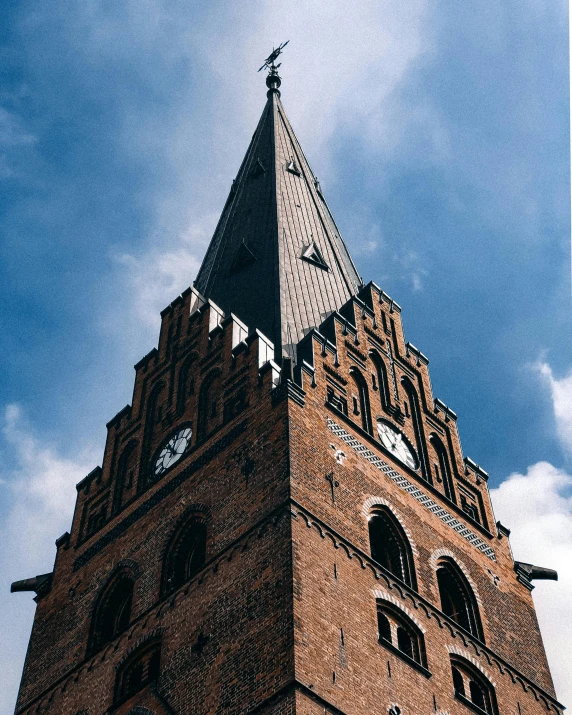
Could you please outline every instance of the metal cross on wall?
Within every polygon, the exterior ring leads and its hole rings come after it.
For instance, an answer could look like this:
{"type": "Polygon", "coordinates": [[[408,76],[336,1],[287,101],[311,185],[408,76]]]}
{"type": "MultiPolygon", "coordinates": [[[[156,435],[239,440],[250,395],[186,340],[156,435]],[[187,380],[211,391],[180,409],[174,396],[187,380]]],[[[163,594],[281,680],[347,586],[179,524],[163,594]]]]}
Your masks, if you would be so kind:
{"type": "Polygon", "coordinates": [[[325,477],[326,480],[330,483],[331,491],[332,502],[335,503],[335,490],[338,486],[339,488],[339,483],[335,478],[335,476],[333,472],[329,472],[325,477]]]}

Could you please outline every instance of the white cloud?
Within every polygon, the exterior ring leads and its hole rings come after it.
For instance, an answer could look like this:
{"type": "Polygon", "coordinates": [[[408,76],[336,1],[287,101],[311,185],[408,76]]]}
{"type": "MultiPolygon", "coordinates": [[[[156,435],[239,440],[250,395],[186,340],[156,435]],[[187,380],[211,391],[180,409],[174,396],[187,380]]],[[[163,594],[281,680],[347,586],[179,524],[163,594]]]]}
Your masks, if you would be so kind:
{"type": "Polygon", "coordinates": [[[6,506],[6,512],[0,527],[0,610],[2,622],[3,643],[11,645],[0,649],[0,667],[3,683],[0,693],[0,712],[8,714],[13,710],[27,642],[31,628],[34,609],[32,594],[9,594],[9,584],[13,581],[48,572],[52,569],[55,555],[54,539],[70,528],[76,492],[74,485],[96,465],[96,450],[88,447],[80,448],[73,458],[61,456],[54,446],[42,442],[34,433],[18,405],[8,405],[4,411],[2,429],[2,459],[0,463],[0,486],[6,506]]]}
{"type": "Polygon", "coordinates": [[[570,606],[572,599],[572,478],[570,474],[546,462],[540,462],[529,467],[526,474],[512,474],[496,489],[491,490],[496,516],[512,530],[510,539],[515,559],[558,570],[559,578],[558,583],[536,581],[533,594],[539,622],[558,697],[565,704],[572,704],[572,684],[570,680],[570,644],[572,640],[572,620],[570,616],[570,606]]]}
{"type": "MultiPolygon", "coordinates": [[[[570,644],[572,640],[572,620],[569,615],[572,601],[572,476],[564,470],[558,468],[547,462],[539,462],[529,467],[526,474],[513,473],[496,488],[491,493],[497,517],[511,529],[511,543],[515,559],[556,570],[559,574],[559,583],[535,582],[536,587],[533,593],[539,621],[558,696],[565,704],[572,705],[572,684],[570,680],[570,644]]],[[[561,379],[555,378],[551,366],[544,361],[534,366],[550,388],[557,434],[564,452],[572,453],[572,373],[561,379]]]]}
{"type": "Polygon", "coordinates": [[[558,437],[565,451],[572,454],[572,372],[560,379],[554,377],[551,366],[545,362],[541,362],[536,365],[539,372],[546,381],[550,389],[558,437]]]}

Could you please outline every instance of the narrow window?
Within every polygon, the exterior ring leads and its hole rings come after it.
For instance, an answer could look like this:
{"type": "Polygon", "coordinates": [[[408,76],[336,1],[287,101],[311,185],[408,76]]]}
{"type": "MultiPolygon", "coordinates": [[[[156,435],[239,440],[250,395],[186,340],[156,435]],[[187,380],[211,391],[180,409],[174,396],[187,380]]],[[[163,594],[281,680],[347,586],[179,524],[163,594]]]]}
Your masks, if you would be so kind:
{"type": "Polygon", "coordinates": [[[444,560],[439,565],[437,572],[437,578],[441,604],[441,610],[461,627],[483,641],[482,628],[475,597],[470,586],[461,571],[452,561],[444,560]]]}
{"type": "Polygon", "coordinates": [[[413,385],[409,379],[405,377],[400,381],[407,394],[409,401],[411,412],[411,416],[417,444],[417,449],[419,457],[423,478],[432,484],[432,479],[424,436],[424,433],[421,407],[417,393],[413,385]]]}
{"type": "Polygon", "coordinates": [[[360,371],[352,367],[349,372],[354,381],[359,398],[354,398],[354,414],[360,415],[361,426],[367,433],[372,434],[372,426],[370,410],[369,393],[367,383],[360,371]]]}
{"type": "Polygon", "coordinates": [[[194,393],[194,382],[191,378],[191,370],[197,356],[194,352],[189,356],[188,356],[180,368],[177,391],[177,413],[180,415],[184,413],[187,405],[188,397],[194,393]]]}
{"type": "Polygon", "coordinates": [[[387,641],[391,643],[392,638],[391,633],[391,626],[389,620],[385,614],[382,610],[378,608],[378,622],[379,638],[387,641]]]}
{"type": "Polygon", "coordinates": [[[445,494],[449,500],[456,503],[455,493],[454,488],[450,464],[446,449],[440,439],[433,433],[430,438],[430,442],[436,453],[439,463],[438,474],[442,480],[445,494]]]}
{"type": "Polygon", "coordinates": [[[129,626],[131,619],[131,614],[134,584],[132,577],[126,573],[119,573],[108,585],[99,597],[92,620],[92,626],[89,651],[96,652],[104,645],[112,641],[129,626]]]}
{"type": "Polygon", "coordinates": [[[153,471],[149,464],[152,453],[156,445],[156,439],[163,417],[163,403],[166,398],[166,384],[162,382],[156,385],[151,392],[147,404],[147,408],[143,444],[143,457],[141,460],[141,465],[139,477],[138,490],[141,491],[147,488],[151,482],[153,471]]]}
{"type": "Polygon", "coordinates": [[[183,521],[172,537],[165,558],[163,572],[163,585],[162,589],[163,595],[173,592],[196,575],[204,565],[206,552],[206,525],[199,515],[194,514],[183,521]]]}
{"type": "Polygon", "coordinates": [[[117,464],[113,506],[113,512],[117,513],[125,503],[135,496],[136,471],[137,463],[137,442],[131,440],[123,450],[117,464]]]}
{"type": "Polygon", "coordinates": [[[220,380],[220,370],[213,370],[204,380],[201,386],[199,396],[198,435],[199,439],[205,439],[215,428],[219,426],[220,418],[219,400],[221,399],[220,380]]]}
{"type": "Polygon", "coordinates": [[[464,683],[463,677],[457,668],[453,666],[452,669],[452,675],[455,695],[459,694],[463,695],[465,694],[464,683]]]}
{"type": "Polygon", "coordinates": [[[391,400],[387,369],[382,357],[374,350],[370,350],[369,355],[375,365],[377,374],[377,381],[379,388],[379,396],[382,410],[389,413],[391,406],[391,400]]]}
{"type": "Polygon", "coordinates": [[[377,602],[378,627],[379,641],[383,644],[421,666],[426,669],[426,660],[423,635],[417,626],[398,608],[380,598],[377,602]]]}
{"type": "Polygon", "coordinates": [[[472,664],[457,656],[454,656],[451,661],[452,675],[455,697],[462,702],[478,712],[488,715],[498,715],[498,710],[494,688],[485,676],[472,664]]]}
{"type": "Polygon", "coordinates": [[[127,700],[147,686],[158,679],[160,671],[160,641],[151,641],[140,648],[121,665],[117,672],[114,697],[114,705],[127,700]]]}
{"type": "Polygon", "coordinates": [[[400,524],[391,512],[386,508],[382,507],[375,510],[368,521],[371,555],[374,560],[389,571],[395,576],[409,586],[416,587],[412,553],[409,542],[400,524]]]}

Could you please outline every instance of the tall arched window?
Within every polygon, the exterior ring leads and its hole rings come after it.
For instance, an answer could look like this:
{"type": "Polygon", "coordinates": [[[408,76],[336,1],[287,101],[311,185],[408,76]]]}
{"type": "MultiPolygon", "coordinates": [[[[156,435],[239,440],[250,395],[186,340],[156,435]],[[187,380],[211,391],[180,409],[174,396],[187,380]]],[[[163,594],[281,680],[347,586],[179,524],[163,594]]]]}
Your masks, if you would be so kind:
{"type": "Polygon", "coordinates": [[[220,370],[216,369],[206,376],[201,386],[199,396],[198,433],[198,439],[204,439],[220,424],[222,417],[222,399],[220,385],[220,370]]]}
{"type": "Polygon", "coordinates": [[[377,599],[378,626],[379,640],[383,645],[390,646],[401,654],[420,665],[426,668],[426,659],[423,634],[411,619],[399,609],[382,599],[377,599]]]}
{"type": "Polygon", "coordinates": [[[114,704],[116,705],[127,700],[147,686],[158,679],[160,671],[161,644],[159,639],[153,639],[144,644],[126,659],[117,670],[114,697],[114,704]]]}
{"type": "Polygon", "coordinates": [[[361,373],[357,368],[351,367],[349,371],[354,383],[357,394],[354,398],[353,410],[352,411],[354,415],[358,416],[362,427],[367,433],[372,434],[372,425],[368,389],[367,382],[361,373]]]}
{"type": "Polygon", "coordinates": [[[487,678],[471,663],[455,655],[451,660],[452,677],[455,697],[466,705],[471,706],[479,712],[485,713],[488,715],[498,715],[498,710],[494,688],[487,678]]]}
{"type": "Polygon", "coordinates": [[[191,378],[191,368],[197,357],[197,353],[191,353],[185,360],[180,369],[177,390],[177,413],[180,415],[184,413],[188,397],[194,393],[194,382],[191,378]]]}
{"type": "Polygon", "coordinates": [[[401,381],[403,387],[407,394],[410,405],[412,420],[417,443],[417,448],[423,477],[430,483],[432,483],[431,471],[428,467],[428,459],[424,436],[421,408],[418,395],[411,381],[404,376],[401,381]]]}
{"type": "Polygon", "coordinates": [[[376,370],[377,383],[380,399],[382,409],[386,412],[390,411],[391,403],[391,399],[387,369],[383,360],[377,351],[370,349],[369,354],[375,366],[376,370]]]}
{"type": "Polygon", "coordinates": [[[447,559],[440,562],[437,569],[437,579],[441,603],[441,610],[461,627],[483,641],[483,632],[475,596],[466,578],[458,567],[453,561],[447,559]]]}
{"type": "Polygon", "coordinates": [[[134,585],[133,575],[129,572],[122,570],[111,579],[98,598],[92,619],[91,634],[89,648],[89,652],[96,652],[103,646],[112,641],[130,625],[134,585]]]}
{"type": "Polygon", "coordinates": [[[430,441],[437,455],[439,475],[442,481],[447,498],[456,503],[455,493],[450,464],[446,450],[443,444],[437,435],[433,434],[430,437],[430,441]]]}
{"type": "Polygon", "coordinates": [[[114,495],[113,506],[114,514],[135,494],[136,480],[137,452],[137,442],[132,439],[123,450],[118,460],[117,465],[114,495]]]}
{"type": "Polygon", "coordinates": [[[371,514],[368,524],[369,528],[370,548],[372,558],[395,576],[408,585],[416,589],[416,584],[412,551],[405,532],[390,510],[384,507],[379,507],[371,514]]]}
{"type": "Polygon", "coordinates": [[[207,528],[203,515],[199,513],[194,513],[185,518],[176,530],[169,542],[163,564],[162,594],[165,595],[174,591],[193,577],[204,566],[206,555],[206,544],[207,528]]]}

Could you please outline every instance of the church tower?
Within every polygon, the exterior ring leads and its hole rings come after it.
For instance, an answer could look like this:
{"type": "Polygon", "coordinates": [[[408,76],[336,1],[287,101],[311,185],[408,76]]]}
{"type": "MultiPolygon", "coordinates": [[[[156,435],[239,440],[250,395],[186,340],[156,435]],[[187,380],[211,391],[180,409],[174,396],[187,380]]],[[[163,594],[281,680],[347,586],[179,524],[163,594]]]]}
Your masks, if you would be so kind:
{"type": "Polygon", "coordinates": [[[13,583],[12,591],[35,591],[37,608],[16,708],[18,715],[169,715],[384,715],[560,715],[531,597],[532,579],[557,577],[553,571],[512,560],[508,530],[493,518],[485,471],[461,452],[455,412],[432,394],[427,357],[404,338],[400,306],[374,283],[361,280],[281,103],[277,67],[269,63],[267,101],[195,282],[163,311],[158,345],[135,365],[134,399],[109,422],[103,462],[77,485],[77,503],[70,531],[59,538],[53,572],[13,583]]]}

